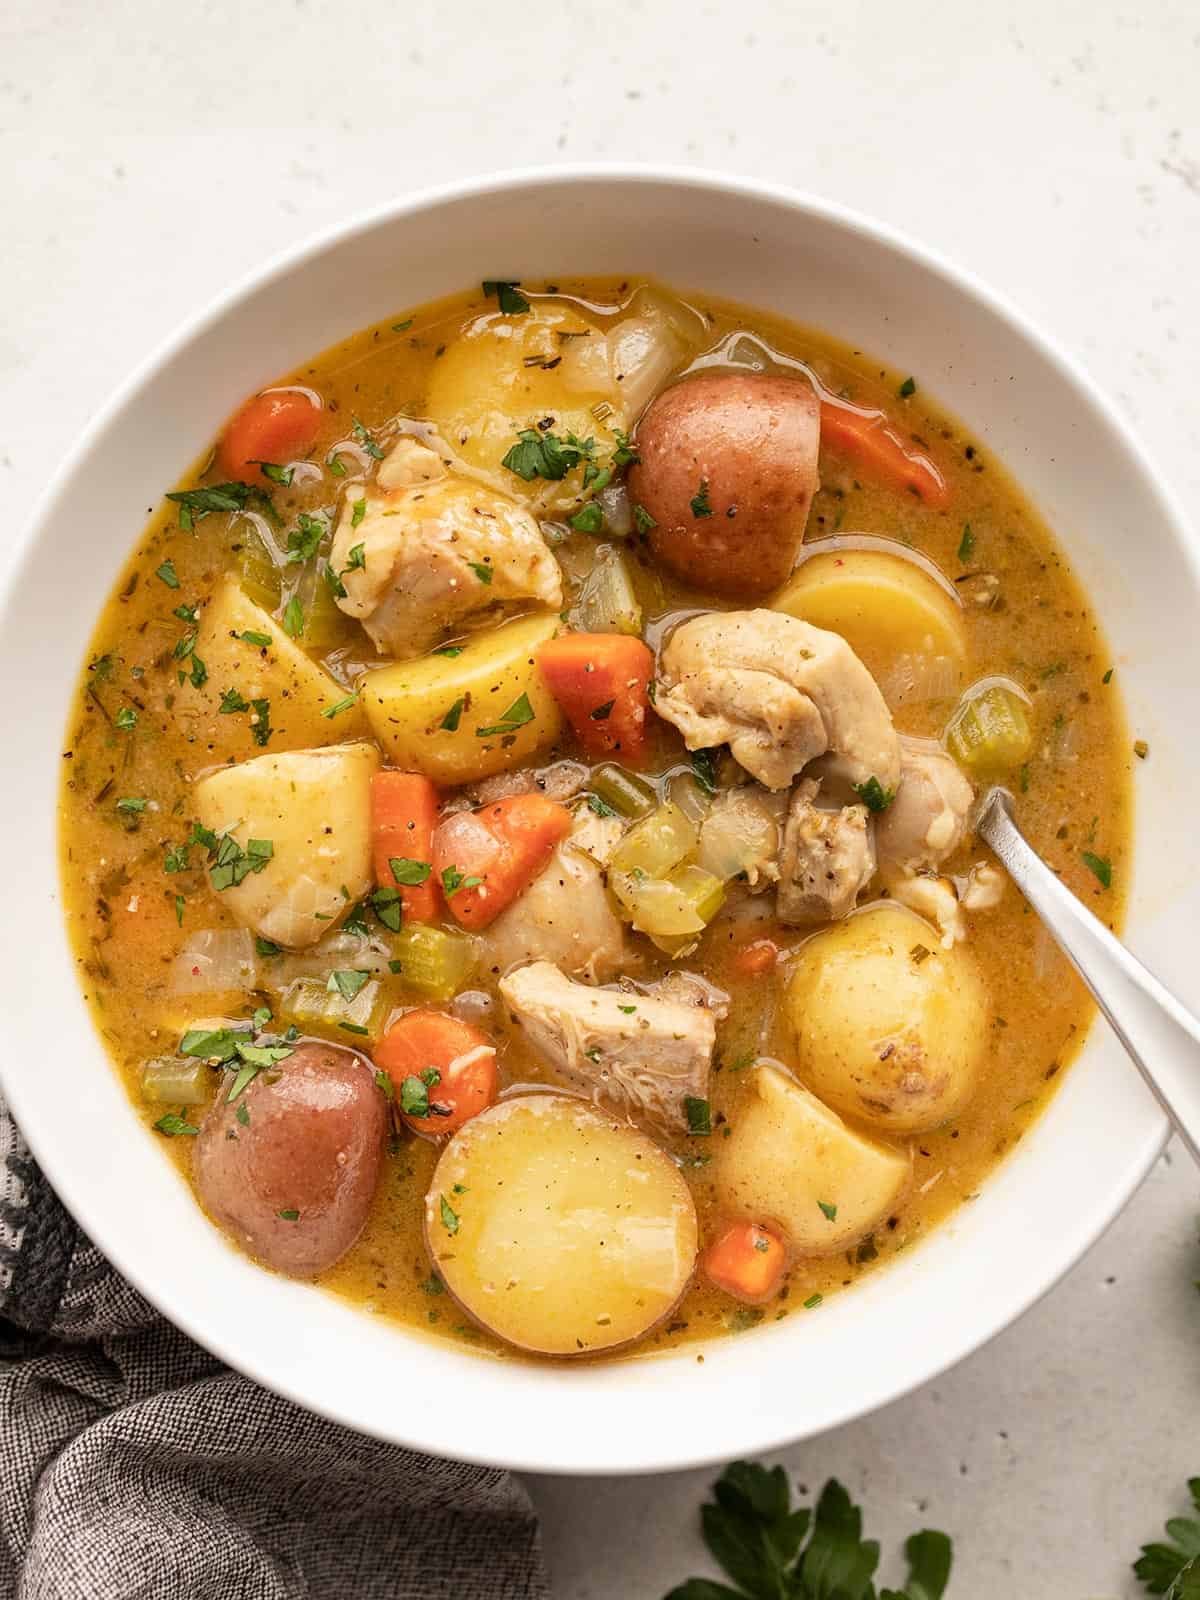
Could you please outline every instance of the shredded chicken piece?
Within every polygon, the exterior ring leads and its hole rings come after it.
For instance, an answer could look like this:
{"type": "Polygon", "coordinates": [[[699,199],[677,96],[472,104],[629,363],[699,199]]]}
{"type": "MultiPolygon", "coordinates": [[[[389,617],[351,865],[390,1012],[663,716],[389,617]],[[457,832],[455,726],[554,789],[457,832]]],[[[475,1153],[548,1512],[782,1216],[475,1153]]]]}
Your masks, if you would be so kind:
{"type": "Polygon", "coordinates": [[[994,908],[1002,897],[1006,881],[1002,872],[991,863],[981,862],[973,866],[966,875],[950,877],[927,872],[914,873],[890,863],[880,865],[881,876],[891,896],[936,924],[942,934],[942,946],[948,948],[965,939],[968,932],[964,913],[977,912],[994,908]]]}
{"type": "Polygon", "coordinates": [[[972,912],[992,909],[1001,902],[1007,880],[1002,871],[991,863],[981,862],[972,866],[964,879],[956,882],[960,903],[964,910],[972,912]]]}
{"type": "Polygon", "coordinates": [[[776,910],[780,921],[794,926],[843,919],[854,907],[859,894],[873,876],[877,863],[867,807],[858,805],[824,811],[815,804],[819,786],[814,780],[804,779],[794,788],[784,832],[776,910]]]}
{"type": "Polygon", "coordinates": [[[570,980],[548,962],[538,961],[503,977],[499,987],[514,1019],[544,1059],[572,1085],[589,1092],[595,1100],[628,1117],[671,1131],[687,1127],[687,1099],[706,1099],[715,1039],[715,1021],[727,1013],[727,996],[709,984],[675,973],[657,992],[595,988],[570,980]]]}
{"type": "Polygon", "coordinates": [[[783,789],[807,763],[828,753],[827,773],[855,787],[876,779],[884,789],[895,789],[900,775],[899,744],[886,703],[869,672],[842,637],[780,612],[761,609],[696,616],[674,630],[660,657],[656,710],[680,730],[690,750],[728,743],[736,760],[769,789],[783,789]]]}
{"type": "Polygon", "coordinates": [[[347,592],[336,601],[344,612],[359,619],[378,650],[402,660],[426,652],[452,629],[519,600],[534,600],[556,611],[562,604],[562,577],[533,517],[511,499],[461,476],[450,474],[435,450],[404,436],[381,465],[376,482],[345,498],[330,554],[330,565],[347,592]]]}
{"type": "Polygon", "coordinates": [[[875,819],[875,840],[878,857],[912,871],[939,866],[963,843],[974,795],[973,787],[949,755],[930,742],[901,736],[901,775],[894,799],[875,819]]]}

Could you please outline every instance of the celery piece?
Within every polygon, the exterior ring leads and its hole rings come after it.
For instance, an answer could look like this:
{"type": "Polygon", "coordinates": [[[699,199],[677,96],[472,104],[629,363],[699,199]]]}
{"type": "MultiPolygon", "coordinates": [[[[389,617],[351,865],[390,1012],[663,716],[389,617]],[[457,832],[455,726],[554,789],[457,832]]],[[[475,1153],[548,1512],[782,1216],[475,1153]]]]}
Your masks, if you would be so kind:
{"type": "Polygon", "coordinates": [[[691,771],[678,771],[670,777],[667,787],[668,798],[695,823],[702,824],[707,816],[711,805],[711,795],[706,793],[691,771]]]}
{"type": "Polygon", "coordinates": [[[675,804],[668,801],[637,823],[626,834],[613,854],[611,865],[615,872],[631,874],[639,873],[648,879],[662,878],[696,850],[698,835],[696,824],[675,804]]]}
{"type": "Polygon", "coordinates": [[[985,781],[1016,769],[1028,758],[1033,746],[1033,734],[1026,704],[1014,691],[994,683],[964,696],[946,728],[945,743],[954,759],[973,777],[985,781]]]}
{"type": "Polygon", "coordinates": [[[141,1085],[143,1097],[158,1104],[199,1105],[207,1102],[213,1087],[213,1075],[204,1060],[172,1057],[151,1059],[143,1066],[141,1085]]]}
{"type": "Polygon", "coordinates": [[[653,787],[643,779],[611,762],[597,768],[592,772],[588,785],[589,790],[620,816],[628,818],[641,818],[653,811],[657,804],[657,796],[653,787]]]}
{"type": "Polygon", "coordinates": [[[282,1024],[294,1026],[302,1033],[317,1033],[349,1044],[359,1037],[373,1043],[382,1033],[384,1022],[393,1002],[379,980],[371,979],[350,999],[335,985],[331,990],[328,982],[319,978],[302,978],[294,981],[281,992],[279,1000],[279,1018],[282,1024]]]}
{"type": "Polygon", "coordinates": [[[428,925],[414,923],[403,927],[393,940],[394,956],[389,965],[404,985],[425,997],[440,1001],[450,1000],[459,992],[474,969],[475,955],[471,942],[466,936],[428,925]]]}
{"type": "Polygon", "coordinates": [[[314,560],[305,565],[294,592],[303,610],[304,625],[298,641],[309,653],[321,655],[350,642],[354,638],[357,623],[338,607],[332,588],[324,575],[324,562],[314,560]]]}
{"type": "Polygon", "coordinates": [[[594,633],[615,633],[639,636],[642,628],[642,608],[637,596],[627,559],[616,546],[602,545],[597,552],[592,570],[585,580],[571,616],[572,624],[582,631],[594,633]]]}
{"type": "Polygon", "coordinates": [[[252,526],[245,526],[240,548],[236,556],[240,586],[247,596],[266,611],[272,612],[279,606],[281,595],[281,573],[263,536],[252,526]]]}
{"type": "Polygon", "coordinates": [[[614,872],[609,875],[613,894],[635,928],[656,939],[689,941],[702,932],[724,902],[724,887],[719,879],[693,865],[678,868],[665,878],[640,877],[631,872],[614,872]]]}

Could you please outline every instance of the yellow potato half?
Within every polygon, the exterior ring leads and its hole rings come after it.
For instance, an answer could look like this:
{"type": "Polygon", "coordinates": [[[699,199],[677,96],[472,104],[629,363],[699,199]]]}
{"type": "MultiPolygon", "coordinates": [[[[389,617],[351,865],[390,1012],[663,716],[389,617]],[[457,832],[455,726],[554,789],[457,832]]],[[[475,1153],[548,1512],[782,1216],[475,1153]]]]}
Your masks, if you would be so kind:
{"type": "Polygon", "coordinates": [[[470,1121],[451,1138],[436,1167],[426,1202],[426,1241],[436,1269],[455,1298],[482,1325],[519,1349],[551,1356],[593,1355],[639,1338],[672,1312],[692,1277],[697,1249],[697,1222],[690,1191],[671,1159],[644,1135],[601,1114],[587,1102],[557,1094],[529,1094],[506,1099],[470,1121]]]}
{"type": "Polygon", "coordinates": [[[902,1199],[911,1179],[910,1155],[855,1132],[813,1095],[772,1066],[755,1067],[749,1094],[731,1124],[731,1137],[718,1143],[714,1168],[714,1190],[723,1209],[732,1216],[779,1225],[794,1250],[803,1255],[835,1254],[852,1246],[881,1223],[902,1199]]]}
{"type": "MultiPolygon", "coordinates": [[[[203,663],[208,676],[197,689],[189,676],[176,692],[175,711],[181,727],[205,757],[202,764],[254,756],[261,747],[254,741],[253,700],[267,699],[271,751],[312,747],[365,736],[366,726],[360,707],[354,704],[330,718],[321,713],[347,699],[346,690],[292,640],[269,614],[253,602],[233,578],[224,578],[203,610],[192,654],[203,663]],[[224,694],[233,689],[251,709],[230,713],[219,710],[224,694]]],[[[191,667],[191,657],[179,663],[185,670],[191,667]]]]}
{"type": "Polygon", "coordinates": [[[887,550],[840,548],[807,557],[771,603],[772,607],[842,636],[872,673],[891,707],[931,698],[954,697],[959,691],[966,658],[966,640],[961,608],[954,597],[917,562],[887,550]]]}
{"type": "Polygon", "coordinates": [[[210,774],[194,786],[196,814],[201,824],[221,836],[228,834],[251,862],[267,860],[262,870],[245,870],[239,882],[212,886],[238,922],[264,938],[292,950],[307,947],[328,934],[371,887],[370,786],[380,760],[375,748],[361,743],[334,748],[269,754],[210,774]]]}
{"type": "Polygon", "coordinates": [[[394,764],[444,784],[462,784],[518,766],[558,735],[562,724],[560,710],[535,661],[538,648],[555,635],[561,623],[556,613],[521,618],[473,636],[456,655],[432,654],[365,674],[359,683],[360,696],[375,737],[394,764]]]}
{"type": "Polygon", "coordinates": [[[787,985],[786,1002],[797,1042],[797,1074],[821,1098],[842,1113],[891,1132],[917,1134],[958,1116],[973,1093],[987,1040],[989,1011],[986,994],[971,958],[961,947],[942,950],[937,932],[923,919],[900,905],[881,903],[864,909],[812,938],[802,948],[787,985]]]}

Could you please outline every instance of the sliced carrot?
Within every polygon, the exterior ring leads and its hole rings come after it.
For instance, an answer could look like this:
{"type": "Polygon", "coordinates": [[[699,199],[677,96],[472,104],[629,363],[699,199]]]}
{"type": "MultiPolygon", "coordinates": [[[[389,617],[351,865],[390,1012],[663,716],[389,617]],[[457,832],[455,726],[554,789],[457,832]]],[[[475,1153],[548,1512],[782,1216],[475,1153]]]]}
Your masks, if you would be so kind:
{"type": "Polygon", "coordinates": [[[495,1101],[499,1087],[495,1045],[482,1031],[457,1018],[432,1008],[407,1012],[382,1037],[372,1053],[375,1066],[388,1074],[403,1120],[415,1131],[435,1137],[450,1134],[495,1101]]]}
{"type": "Polygon", "coordinates": [[[737,1221],[723,1228],[705,1250],[701,1263],[704,1273],[716,1287],[746,1302],[755,1303],[769,1299],[776,1293],[787,1266],[787,1249],[776,1233],[758,1224],[737,1221]]]}
{"type": "Polygon", "coordinates": [[[571,830],[572,818],[567,808],[538,795],[524,794],[494,802],[474,812],[462,812],[449,817],[437,828],[433,840],[433,868],[450,910],[461,925],[475,930],[488,926],[545,868],[558,842],[571,830]]]}
{"type": "Polygon", "coordinates": [[[643,640],[620,634],[567,633],[542,645],[537,660],[549,687],[562,708],[585,754],[594,759],[619,754],[623,760],[636,762],[644,754],[648,730],[649,705],[648,686],[654,671],[653,654],[643,640]]]}
{"type": "Polygon", "coordinates": [[[890,487],[911,492],[931,507],[942,508],[950,503],[949,489],[940,471],[929,456],[906,445],[902,437],[891,425],[886,414],[878,410],[867,411],[825,398],[821,403],[821,447],[845,455],[862,467],[864,474],[890,487]]]}
{"type": "Polygon", "coordinates": [[[375,880],[379,887],[399,889],[405,920],[427,922],[434,920],[438,911],[438,895],[432,867],[432,841],[437,819],[438,793],[432,782],[423,775],[387,770],[373,776],[371,790],[371,833],[375,880]]]}
{"type": "Polygon", "coordinates": [[[732,965],[735,972],[743,976],[756,976],[764,974],[773,969],[779,954],[778,946],[771,939],[758,939],[744,945],[733,956],[732,965]]]}
{"type": "Polygon", "coordinates": [[[321,411],[311,398],[301,390],[284,389],[268,391],[249,400],[229,423],[218,445],[217,457],[219,470],[226,478],[257,484],[268,481],[262,471],[261,462],[282,466],[304,456],[311,450],[320,428],[321,411]]]}

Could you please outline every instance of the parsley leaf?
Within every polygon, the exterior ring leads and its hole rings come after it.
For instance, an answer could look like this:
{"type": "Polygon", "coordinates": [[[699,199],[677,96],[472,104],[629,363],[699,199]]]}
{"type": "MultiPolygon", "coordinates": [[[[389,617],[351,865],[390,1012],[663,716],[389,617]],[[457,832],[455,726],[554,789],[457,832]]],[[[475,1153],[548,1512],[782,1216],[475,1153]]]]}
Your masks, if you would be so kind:
{"type": "Polygon", "coordinates": [[[418,886],[425,883],[431,875],[432,869],[431,863],[408,858],[389,857],[389,866],[396,884],[408,886],[418,886]]]}
{"type": "Polygon", "coordinates": [[[704,794],[711,796],[716,792],[716,760],[719,753],[719,747],[693,750],[690,755],[690,763],[698,785],[704,794]]]}
{"type": "Polygon", "coordinates": [[[460,1220],[443,1193],[440,1197],[440,1215],[442,1223],[448,1233],[453,1237],[459,1230],[460,1220]]]}
{"type": "Polygon", "coordinates": [[[443,869],[441,876],[443,891],[447,900],[463,890],[467,890],[481,886],[484,878],[476,875],[466,875],[457,867],[452,865],[443,869]]]}
{"type": "Polygon", "coordinates": [[[916,381],[912,376],[908,376],[901,384],[898,388],[897,393],[899,398],[906,399],[910,398],[916,391],[917,387],[916,381]]]}
{"type": "Polygon", "coordinates": [[[639,503],[634,503],[633,508],[634,521],[638,532],[643,535],[658,526],[656,519],[639,503]]]}
{"type": "Polygon", "coordinates": [[[712,1131],[711,1108],[707,1099],[688,1096],[684,1096],[684,1104],[689,1136],[709,1136],[712,1131]]]}
{"type": "Polygon", "coordinates": [[[711,517],[713,513],[709,497],[709,487],[707,479],[702,479],[696,495],[691,498],[690,505],[693,515],[696,519],[711,517]]]}
{"type": "Polygon", "coordinates": [[[589,793],[586,798],[586,802],[590,810],[599,817],[611,817],[617,815],[616,810],[595,793],[589,793]]]}
{"type": "MultiPolygon", "coordinates": [[[[366,512],[366,502],[365,497],[360,497],[352,503],[351,528],[357,528],[364,519],[366,512]]],[[[365,565],[365,562],[359,564],[365,565]]]]}
{"type": "Polygon", "coordinates": [[[289,532],[286,558],[288,563],[301,563],[310,560],[315,554],[328,529],[323,519],[301,512],[298,517],[297,527],[289,532]]]}
{"type": "MultiPolygon", "coordinates": [[[[1200,1591],[1195,1585],[1200,1575],[1200,1518],[1174,1517],[1164,1526],[1172,1543],[1151,1543],[1142,1546],[1141,1555],[1132,1570],[1151,1594],[1168,1594],[1168,1600],[1189,1600],[1200,1591]]],[[[1200,1514],[1200,1476],[1188,1480],[1188,1489],[1195,1509],[1200,1514]]]]}
{"type": "Polygon", "coordinates": [[[817,1203],[820,1210],[827,1220],[832,1221],[836,1220],[838,1212],[838,1204],[827,1202],[819,1199],[817,1203]]]}
{"type": "Polygon", "coordinates": [[[180,506],[180,525],[188,529],[192,527],[193,521],[211,513],[227,513],[242,510],[255,493],[251,486],[242,482],[226,482],[219,485],[166,493],[166,499],[180,506]]]}
{"type": "Polygon", "coordinates": [[[116,803],[116,811],[125,814],[138,814],[144,811],[149,803],[146,798],[138,797],[124,797],[118,799],[116,803]]]}
{"type": "Polygon", "coordinates": [[[155,1129],[168,1137],[183,1135],[193,1136],[198,1134],[199,1129],[174,1112],[167,1112],[154,1123],[155,1129]]]}
{"type": "Polygon", "coordinates": [[[487,737],[510,734],[534,719],[534,713],[527,693],[523,693],[506,711],[501,713],[500,721],[493,725],[476,727],[476,737],[487,737]]]}
{"type": "Polygon", "coordinates": [[[249,702],[245,700],[236,688],[231,688],[224,691],[218,710],[220,714],[229,714],[249,710],[249,702]]]}
{"type": "Polygon", "coordinates": [[[590,459],[595,449],[595,439],[581,440],[571,432],[563,440],[550,431],[543,432],[535,428],[518,430],[518,441],[501,460],[503,466],[527,482],[539,477],[553,481],[560,480],[582,460],[590,459]]]}
{"type": "Polygon", "coordinates": [[[115,721],[115,726],[122,731],[130,731],[136,727],[138,720],[138,712],[130,707],[126,706],[120,708],[116,714],[115,721]]]}
{"type": "Polygon", "coordinates": [[[402,1080],[399,1099],[401,1111],[405,1114],[418,1117],[428,1117],[430,1113],[430,1106],[428,1086],[418,1076],[408,1076],[402,1080]]]}
{"type": "Polygon", "coordinates": [[[486,586],[490,586],[493,581],[494,572],[492,567],[485,563],[467,562],[479,581],[486,586]]]}
{"type": "Polygon", "coordinates": [[[156,569],[156,576],[169,588],[174,590],[180,588],[180,582],[172,559],[168,558],[156,569]]]}
{"type": "MultiPolygon", "coordinates": [[[[701,1507],[702,1536],[713,1557],[737,1587],[694,1577],[671,1591],[666,1600],[875,1600],[874,1574],[879,1560],[879,1544],[862,1538],[862,1514],[836,1479],[827,1482],[813,1514],[807,1507],[792,1507],[789,1483],[783,1468],[735,1461],[713,1487],[714,1499],[701,1507]]],[[[911,1537],[904,1548],[910,1572],[903,1591],[879,1590],[879,1600],[941,1600],[949,1579],[952,1555],[950,1540],[943,1534],[926,1530],[911,1537]]]]}
{"type": "Polygon", "coordinates": [[[1081,854],[1081,859],[1093,874],[1104,889],[1110,889],[1112,882],[1112,865],[1109,859],[1098,855],[1085,849],[1081,854]]]}
{"type": "Polygon", "coordinates": [[[965,564],[970,560],[974,552],[976,543],[975,536],[969,523],[965,523],[957,552],[957,558],[960,564],[965,564]]]}
{"type": "Polygon", "coordinates": [[[272,642],[269,635],[253,630],[244,630],[235,635],[241,640],[259,648],[268,648],[272,642]]]}
{"type": "Polygon", "coordinates": [[[439,725],[440,729],[453,732],[457,731],[465,704],[465,697],[460,696],[453,704],[447,712],[439,725]]]}
{"type": "Polygon", "coordinates": [[[887,809],[895,798],[895,791],[884,787],[876,777],[872,776],[862,784],[853,786],[856,793],[870,812],[878,814],[887,809]]]}
{"type": "Polygon", "coordinates": [[[321,713],[322,717],[331,720],[354,706],[357,701],[357,693],[353,693],[322,709],[321,713]]]}
{"type": "Polygon", "coordinates": [[[282,625],[288,636],[294,639],[300,637],[303,633],[305,624],[304,609],[297,595],[293,595],[288,601],[283,614],[282,625]]]}
{"type": "Polygon", "coordinates": [[[385,453],[365,426],[357,417],[352,417],[352,434],[368,456],[375,460],[382,460],[385,453]]]}
{"type": "MultiPolygon", "coordinates": [[[[369,897],[369,902],[380,923],[392,932],[399,932],[402,920],[402,902],[397,888],[381,887],[373,891],[369,897]]],[[[351,923],[348,919],[344,926],[349,927],[351,923]]]]}
{"type": "Polygon", "coordinates": [[[577,531],[593,535],[599,534],[603,528],[603,511],[601,506],[596,500],[591,500],[569,519],[571,527],[577,531]]]}
{"type": "Polygon", "coordinates": [[[340,994],[342,998],[348,1002],[352,1001],[372,978],[370,970],[354,969],[332,970],[327,983],[327,992],[340,994]]]}
{"type": "Polygon", "coordinates": [[[497,298],[500,312],[509,315],[520,315],[530,311],[530,304],[526,297],[519,291],[519,280],[483,280],[482,289],[485,296],[497,298]]]}

